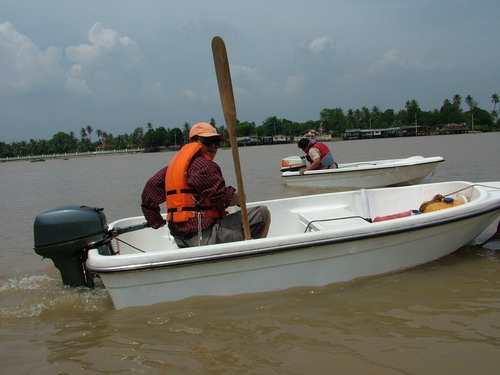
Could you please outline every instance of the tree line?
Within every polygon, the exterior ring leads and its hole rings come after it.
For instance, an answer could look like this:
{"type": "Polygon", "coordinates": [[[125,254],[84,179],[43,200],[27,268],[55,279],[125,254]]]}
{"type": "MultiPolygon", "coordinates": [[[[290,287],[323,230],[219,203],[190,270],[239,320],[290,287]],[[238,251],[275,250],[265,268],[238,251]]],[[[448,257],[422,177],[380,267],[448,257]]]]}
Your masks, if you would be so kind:
{"type": "MultiPolygon", "coordinates": [[[[500,101],[498,94],[491,94],[493,108],[490,112],[478,106],[478,102],[469,94],[464,101],[458,93],[451,100],[446,98],[440,108],[429,111],[422,110],[415,99],[407,101],[404,109],[397,111],[393,109],[382,110],[376,106],[369,108],[364,106],[359,109],[350,109],[344,112],[343,108],[324,109],[320,112],[318,120],[311,120],[304,122],[296,122],[286,119],[280,119],[275,116],[267,118],[259,126],[255,122],[237,121],[237,136],[253,136],[262,137],[280,134],[297,137],[312,129],[318,129],[320,125],[334,137],[340,137],[346,129],[370,129],[396,127],[407,125],[424,125],[432,128],[437,125],[451,123],[467,123],[473,131],[500,131],[500,121],[498,117],[497,105],[500,101]],[[462,107],[462,101],[467,105],[466,111],[462,107]]],[[[153,150],[163,147],[180,146],[188,139],[190,126],[187,122],[181,127],[167,128],[163,126],[156,127],[148,121],[145,128],[137,127],[132,133],[115,136],[99,129],[94,130],[90,124],[81,128],[78,135],[73,132],[57,132],[50,140],[34,140],[9,143],[0,142],[0,158],[11,157],[94,151],[98,148],[121,150],[129,148],[143,148],[153,150]]],[[[210,123],[222,134],[227,135],[227,129],[223,126],[218,126],[212,117],[210,123]]]]}

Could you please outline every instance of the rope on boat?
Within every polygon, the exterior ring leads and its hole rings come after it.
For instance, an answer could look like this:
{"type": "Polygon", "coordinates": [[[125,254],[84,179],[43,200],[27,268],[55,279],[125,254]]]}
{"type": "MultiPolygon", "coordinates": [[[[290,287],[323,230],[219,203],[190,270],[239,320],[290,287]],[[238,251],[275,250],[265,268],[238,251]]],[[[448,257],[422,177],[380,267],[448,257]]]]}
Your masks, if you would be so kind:
{"type": "MultiPolygon", "coordinates": [[[[415,183],[409,180],[404,176],[403,171],[402,173],[400,169],[404,166],[398,166],[396,165],[395,167],[398,172],[404,181],[409,185],[414,185],[415,183]]],[[[426,178],[428,178],[432,177],[435,173],[435,169],[433,169],[430,175],[426,176],[426,178]]]]}
{"type": "MultiPolygon", "coordinates": [[[[363,217],[358,215],[354,215],[356,216],[350,216],[334,218],[324,219],[319,219],[310,221],[306,227],[306,228],[304,232],[305,234],[309,229],[311,225],[312,224],[316,222],[330,221],[347,219],[354,218],[360,218],[370,223],[372,222],[372,219],[363,217]]],[[[491,189],[500,190],[500,188],[495,186],[491,186],[483,184],[473,184],[471,185],[466,187],[458,190],[454,192],[443,195],[437,194],[441,198],[457,194],[465,190],[470,189],[477,186],[485,187],[491,189]]],[[[435,201],[435,200],[428,202],[431,203],[435,201]]],[[[468,199],[470,200],[470,195],[468,199]]],[[[500,228],[500,223],[499,226],[500,228]]]]}
{"type": "Polygon", "coordinates": [[[120,242],[125,244],[136,250],[137,250],[143,253],[146,253],[146,251],[142,250],[119,238],[117,237],[119,236],[112,232],[111,233],[116,242],[116,245],[117,251],[115,254],[119,255],[120,253],[120,242]]]}
{"type": "MultiPolygon", "coordinates": [[[[316,222],[332,221],[348,219],[355,218],[360,218],[370,223],[372,222],[372,219],[363,217],[358,215],[353,215],[355,216],[350,216],[334,218],[313,220],[308,223],[304,232],[305,233],[308,231],[311,225],[316,222]]],[[[141,252],[146,253],[147,252],[135,246],[134,246],[127,242],[118,238],[118,234],[111,231],[111,234],[116,241],[116,245],[117,251],[115,254],[120,254],[120,242],[124,243],[132,248],[141,252]]],[[[500,190],[500,188],[495,186],[491,186],[483,184],[474,184],[458,190],[454,192],[443,195],[444,197],[448,196],[453,195],[468,189],[478,186],[485,187],[491,189],[500,190]]],[[[485,243],[489,241],[488,239],[485,243]]]]}
{"type": "Polygon", "coordinates": [[[372,220],[368,218],[364,218],[364,217],[357,215],[355,215],[353,216],[340,217],[336,218],[322,219],[313,220],[309,222],[304,232],[305,234],[309,229],[309,228],[313,223],[317,222],[332,221],[348,219],[356,218],[360,218],[370,223],[372,222],[372,220]]]}
{"type": "Polygon", "coordinates": [[[491,189],[500,190],[500,187],[487,185],[483,184],[476,183],[471,185],[456,191],[456,192],[451,193],[446,195],[446,196],[450,195],[455,194],[464,190],[474,187],[478,186],[485,187],[491,189]]]}
{"type": "MultiPolygon", "coordinates": [[[[479,184],[477,183],[458,190],[454,192],[443,195],[445,197],[449,196],[454,195],[465,190],[470,189],[477,186],[483,187],[491,189],[500,190],[500,188],[495,186],[491,186],[483,184],[479,184]]],[[[470,201],[470,196],[469,199],[470,201]]]]}

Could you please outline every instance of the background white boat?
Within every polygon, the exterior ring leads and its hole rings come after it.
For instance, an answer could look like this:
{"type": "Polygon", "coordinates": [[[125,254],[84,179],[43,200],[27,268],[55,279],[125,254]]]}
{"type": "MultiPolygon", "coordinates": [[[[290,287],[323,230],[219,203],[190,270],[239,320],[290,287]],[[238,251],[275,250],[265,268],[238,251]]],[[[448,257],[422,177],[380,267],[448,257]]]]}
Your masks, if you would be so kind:
{"type": "Polygon", "coordinates": [[[307,171],[301,176],[298,171],[282,171],[282,177],[285,183],[291,186],[314,187],[351,188],[370,188],[388,186],[399,186],[416,184],[421,182],[432,174],[439,163],[443,162],[445,158],[438,156],[433,157],[413,156],[408,158],[400,159],[366,161],[360,162],[338,164],[339,168],[307,171]]]}
{"type": "MultiPolygon", "coordinates": [[[[177,248],[166,227],[156,230],[148,228],[129,232],[127,226],[142,225],[144,217],[137,217],[118,220],[110,225],[110,230],[120,241],[111,240],[113,252],[119,251],[118,255],[106,255],[109,249],[108,232],[103,232],[104,238],[89,251],[85,266],[88,271],[99,274],[117,309],[129,306],[139,306],[203,295],[232,295],[255,292],[276,291],[298,286],[319,286],[398,270],[428,262],[449,254],[482,234],[486,228],[492,228],[493,235],[500,216],[500,182],[477,184],[466,182],[448,182],[404,187],[351,191],[281,199],[252,203],[249,207],[262,204],[270,208],[272,222],[268,238],[181,249],[177,248]],[[374,222],[366,220],[419,208],[422,203],[433,198],[438,193],[468,202],[464,204],[433,212],[374,222]]],[[[52,233],[45,224],[62,226],[53,217],[65,211],[56,209],[38,216],[35,222],[35,239],[44,237],[44,231],[52,233]]],[[[99,218],[91,233],[104,224],[102,212],[95,211],[99,218]]],[[[37,244],[34,249],[41,255],[46,256],[44,246],[37,244]]],[[[68,240],[69,250],[74,251],[72,242],[68,240]]],[[[53,251],[52,241],[47,253],[53,251]]]]}

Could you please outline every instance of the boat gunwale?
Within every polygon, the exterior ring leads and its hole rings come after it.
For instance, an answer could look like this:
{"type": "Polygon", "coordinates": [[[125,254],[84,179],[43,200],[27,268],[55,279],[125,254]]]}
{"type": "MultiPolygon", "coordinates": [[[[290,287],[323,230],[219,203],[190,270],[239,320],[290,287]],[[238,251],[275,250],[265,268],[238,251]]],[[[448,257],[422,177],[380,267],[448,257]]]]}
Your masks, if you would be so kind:
{"type": "MultiPolygon", "coordinates": [[[[367,168],[355,168],[354,166],[350,166],[342,168],[322,169],[318,170],[306,171],[303,176],[297,171],[286,171],[282,172],[282,178],[286,179],[307,176],[317,176],[330,175],[355,172],[357,173],[365,171],[374,171],[382,169],[386,169],[401,168],[437,164],[445,161],[444,157],[429,157],[413,162],[395,163],[391,164],[387,163],[373,164],[367,165],[367,168]],[[428,159],[437,159],[440,158],[440,160],[425,160],[428,159]]],[[[357,163],[351,163],[354,164],[359,164],[370,163],[368,162],[361,162],[357,163]]],[[[389,159],[392,160],[396,160],[403,161],[408,159],[389,159]]],[[[385,160],[380,160],[380,162],[387,161],[385,160]]]]}
{"type": "Polygon", "coordinates": [[[302,242],[286,245],[281,245],[262,248],[245,250],[238,252],[222,253],[189,258],[162,261],[130,265],[125,265],[106,267],[93,266],[86,264],[86,269],[97,274],[102,273],[116,273],[156,269],[163,268],[185,267],[190,265],[204,263],[210,263],[223,261],[282,253],[289,251],[298,251],[307,248],[366,239],[384,236],[390,236],[399,234],[448,224],[461,221],[488,214],[492,212],[500,210],[500,203],[495,206],[483,208],[476,211],[469,212],[456,216],[449,216],[431,221],[398,228],[391,228],[373,232],[356,235],[342,236],[332,238],[316,239],[310,242],[302,242]]]}

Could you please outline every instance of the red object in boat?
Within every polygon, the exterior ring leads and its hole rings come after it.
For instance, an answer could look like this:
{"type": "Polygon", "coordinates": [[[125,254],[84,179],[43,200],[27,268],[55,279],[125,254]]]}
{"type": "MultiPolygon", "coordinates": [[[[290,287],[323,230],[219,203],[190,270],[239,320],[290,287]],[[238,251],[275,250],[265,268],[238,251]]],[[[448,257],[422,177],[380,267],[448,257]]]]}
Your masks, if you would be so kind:
{"type": "Polygon", "coordinates": [[[381,216],[375,217],[376,218],[372,221],[375,222],[389,220],[405,217],[417,214],[420,212],[417,210],[408,210],[406,211],[394,214],[383,216],[381,216]]]}

